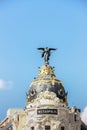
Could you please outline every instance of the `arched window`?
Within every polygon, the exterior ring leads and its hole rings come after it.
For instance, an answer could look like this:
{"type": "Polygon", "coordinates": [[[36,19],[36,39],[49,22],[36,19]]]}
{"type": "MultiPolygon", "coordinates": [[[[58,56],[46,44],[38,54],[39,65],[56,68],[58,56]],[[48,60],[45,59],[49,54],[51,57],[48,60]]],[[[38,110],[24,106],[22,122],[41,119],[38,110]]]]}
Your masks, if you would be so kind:
{"type": "Polygon", "coordinates": [[[31,127],[31,130],[34,130],[34,127],[31,127]]]}
{"type": "Polygon", "coordinates": [[[63,127],[62,125],[61,130],[65,130],[64,125],[63,127]]]}
{"type": "Polygon", "coordinates": [[[45,126],[45,130],[51,130],[50,127],[51,126],[45,126]]]}

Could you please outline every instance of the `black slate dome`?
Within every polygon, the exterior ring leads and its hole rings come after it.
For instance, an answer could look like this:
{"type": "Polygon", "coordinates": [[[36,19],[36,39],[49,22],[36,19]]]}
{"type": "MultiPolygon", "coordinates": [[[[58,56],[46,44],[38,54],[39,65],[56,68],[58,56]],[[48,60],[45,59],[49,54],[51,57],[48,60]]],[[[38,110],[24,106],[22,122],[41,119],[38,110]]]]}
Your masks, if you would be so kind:
{"type": "Polygon", "coordinates": [[[66,94],[65,90],[61,81],[57,79],[54,73],[54,69],[47,63],[45,63],[39,70],[39,72],[37,78],[34,79],[30,85],[30,88],[28,94],[27,92],[28,102],[31,102],[38,97],[36,96],[41,92],[47,91],[54,92],[59,99],[64,102],[68,102],[66,101],[67,93],[66,94]]]}

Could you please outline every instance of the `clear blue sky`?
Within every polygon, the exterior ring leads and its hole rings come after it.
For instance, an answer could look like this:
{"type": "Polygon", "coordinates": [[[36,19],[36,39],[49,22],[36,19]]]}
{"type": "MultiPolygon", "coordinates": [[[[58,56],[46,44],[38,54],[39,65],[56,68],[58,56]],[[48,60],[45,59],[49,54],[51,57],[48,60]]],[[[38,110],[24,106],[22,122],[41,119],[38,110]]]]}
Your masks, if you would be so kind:
{"type": "Polygon", "coordinates": [[[35,76],[37,76],[38,71],[38,67],[42,66],[43,62],[43,59],[41,59],[41,53],[35,48],[42,47],[47,47],[45,46],[57,48],[59,49],[53,53],[51,57],[50,64],[55,67],[55,71],[56,75],[63,83],[65,87],[66,91],[68,91],[68,99],[70,107],[76,106],[82,110],[87,106],[87,1],[85,0],[28,0],[0,0],[0,121],[6,116],[6,112],[8,108],[24,108],[26,101],[26,93],[29,89],[29,85],[35,76]]]}

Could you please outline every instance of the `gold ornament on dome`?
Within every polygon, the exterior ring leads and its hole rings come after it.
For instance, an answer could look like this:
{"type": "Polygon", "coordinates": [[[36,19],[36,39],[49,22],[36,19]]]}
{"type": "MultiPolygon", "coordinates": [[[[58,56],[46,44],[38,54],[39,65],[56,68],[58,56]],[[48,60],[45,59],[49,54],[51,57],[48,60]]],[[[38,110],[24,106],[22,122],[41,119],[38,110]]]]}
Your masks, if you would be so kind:
{"type": "Polygon", "coordinates": [[[39,79],[35,81],[32,81],[31,85],[29,86],[35,85],[33,84],[38,84],[39,86],[43,83],[50,83],[51,81],[52,85],[55,85],[57,82],[60,86],[60,84],[63,86],[62,82],[60,80],[56,80],[52,78],[48,79],[47,80],[45,79],[39,79]]]}
{"type": "Polygon", "coordinates": [[[48,67],[44,66],[46,67],[41,68],[39,71],[39,75],[46,74],[47,75],[51,74],[54,75],[54,70],[52,68],[48,67]]]}

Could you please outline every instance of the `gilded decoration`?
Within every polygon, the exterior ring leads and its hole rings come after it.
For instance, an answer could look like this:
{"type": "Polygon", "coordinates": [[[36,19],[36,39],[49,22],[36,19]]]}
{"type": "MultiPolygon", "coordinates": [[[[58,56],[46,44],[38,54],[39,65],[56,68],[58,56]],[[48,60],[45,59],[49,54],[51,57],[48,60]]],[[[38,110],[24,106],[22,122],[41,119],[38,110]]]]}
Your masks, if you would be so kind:
{"type": "Polygon", "coordinates": [[[40,69],[39,70],[39,75],[45,74],[48,75],[50,74],[51,76],[51,74],[54,75],[54,71],[51,67],[45,66],[40,69]]]}

